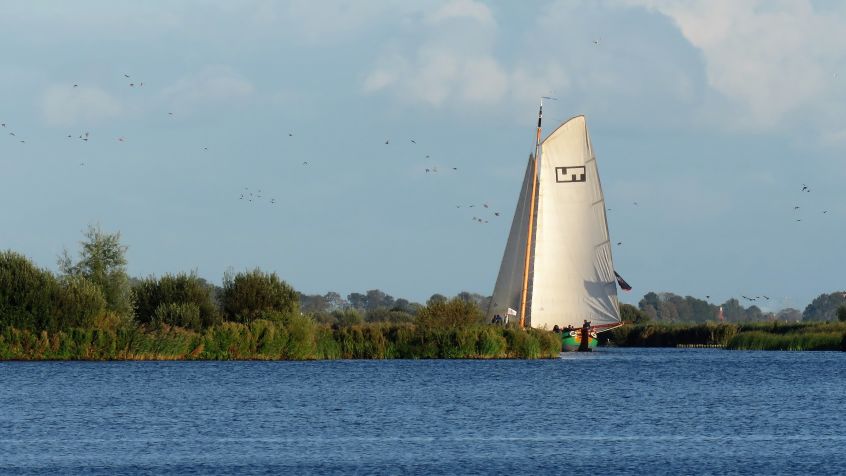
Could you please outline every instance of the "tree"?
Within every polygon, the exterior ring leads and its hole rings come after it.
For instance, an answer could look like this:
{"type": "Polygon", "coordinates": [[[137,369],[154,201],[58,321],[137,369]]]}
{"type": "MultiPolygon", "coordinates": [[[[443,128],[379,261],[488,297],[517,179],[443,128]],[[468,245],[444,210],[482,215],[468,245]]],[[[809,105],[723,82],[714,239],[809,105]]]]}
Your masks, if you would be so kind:
{"type": "Polygon", "coordinates": [[[367,301],[367,296],[363,294],[359,293],[350,293],[347,297],[348,303],[349,301],[350,306],[356,309],[366,309],[367,301]]]}
{"type": "Polygon", "coordinates": [[[846,304],[846,293],[842,292],[832,292],[834,293],[821,294],[810,303],[805,309],[803,313],[803,321],[830,321],[837,318],[837,309],[842,305],[846,304]]]}
{"type": "Polygon", "coordinates": [[[482,323],[485,319],[483,313],[475,303],[462,300],[458,298],[454,298],[449,300],[441,299],[430,299],[427,305],[419,310],[417,314],[417,323],[424,327],[437,328],[443,328],[462,327],[470,325],[482,323]]]}
{"type": "Polygon", "coordinates": [[[223,291],[221,296],[223,311],[227,320],[248,323],[256,319],[262,318],[266,313],[293,314],[299,312],[299,302],[297,292],[289,285],[278,277],[275,273],[267,274],[258,269],[252,271],[239,273],[234,276],[228,273],[224,276],[223,291]]]}
{"type": "Polygon", "coordinates": [[[365,308],[368,310],[373,310],[381,308],[391,308],[394,302],[394,298],[380,290],[377,289],[367,290],[365,308]]]}
{"type": "Polygon", "coordinates": [[[640,324],[648,322],[651,320],[650,316],[645,312],[640,310],[634,306],[627,304],[622,304],[620,307],[621,317],[622,321],[628,323],[636,324],[640,324]]]}
{"type": "Polygon", "coordinates": [[[755,305],[753,305],[746,309],[745,314],[745,320],[751,322],[758,322],[764,320],[763,314],[760,308],[755,305]]]}
{"type": "Polygon", "coordinates": [[[29,259],[22,255],[11,251],[0,252],[0,326],[39,330],[54,330],[60,328],[60,323],[56,314],[55,298],[58,291],[58,283],[52,274],[35,266],[29,259]]]}
{"type": "Polygon", "coordinates": [[[838,320],[842,322],[846,322],[846,305],[841,305],[837,310],[837,316],[838,320]]]}
{"type": "Polygon", "coordinates": [[[723,311],[726,322],[740,322],[744,320],[746,314],[745,310],[736,298],[732,298],[723,303],[723,311]]]}
{"type": "Polygon", "coordinates": [[[333,311],[345,308],[350,304],[347,301],[343,299],[339,293],[333,291],[329,291],[324,295],[324,299],[330,311],[333,311]]]}
{"type": "Polygon", "coordinates": [[[120,243],[120,232],[112,233],[103,232],[99,226],[90,225],[84,235],[85,239],[80,242],[81,248],[78,261],[74,263],[66,249],[60,257],[58,263],[60,271],[66,276],[81,276],[86,278],[100,289],[106,301],[107,309],[116,313],[125,318],[131,318],[133,313],[132,292],[126,270],[127,261],[125,257],[127,247],[120,243]]]}
{"type": "Polygon", "coordinates": [[[648,292],[639,302],[638,306],[641,310],[646,311],[649,306],[653,309],[657,310],[660,300],[659,296],[653,292],[648,292]]]}
{"type": "Polygon", "coordinates": [[[440,302],[445,302],[447,301],[447,297],[441,294],[437,293],[434,293],[427,301],[425,305],[430,306],[435,303],[440,302]]]}
{"type": "Polygon", "coordinates": [[[68,328],[73,327],[90,328],[95,326],[96,320],[106,311],[107,303],[100,288],[83,276],[66,276],[60,279],[58,291],[56,295],[56,312],[59,323],[58,328],[68,328]]]}
{"type": "Polygon", "coordinates": [[[776,319],[780,321],[797,322],[802,321],[802,314],[799,310],[792,308],[786,308],[779,311],[776,315],[776,319]]]}
{"type": "Polygon", "coordinates": [[[221,320],[219,310],[214,299],[214,286],[194,274],[180,273],[176,275],[167,274],[158,279],[150,277],[141,281],[133,288],[135,316],[137,321],[144,324],[152,323],[156,319],[167,324],[199,330],[201,328],[212,326],[221,320]]]}
{"type": "Polygon", "coordinates": [[[303,312],[315,314],[318,313],[324,313],[329,311],[329,304],[323,295],[316,294],[314,295],[307,295],[302,293],[298,293],[299,297],[300,307],[303,312]]]}

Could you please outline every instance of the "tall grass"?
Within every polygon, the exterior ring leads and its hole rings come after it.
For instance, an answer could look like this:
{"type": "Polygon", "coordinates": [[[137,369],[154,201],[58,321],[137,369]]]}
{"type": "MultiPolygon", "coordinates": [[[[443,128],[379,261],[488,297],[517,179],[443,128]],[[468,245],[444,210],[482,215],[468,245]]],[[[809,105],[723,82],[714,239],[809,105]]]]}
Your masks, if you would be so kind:
{"type": "Polygon", "coordinates": [[[558,357],[561,342],[555,334],[540,330],[525,331],[482,325],[442,328],[434,328],[404,324],[367,324],[332,328],[316,323],[307,317],[293,316],[280,321],[256,320],[248,324],[225,322],[200,332],[160,323],[147,326],[114,326],[90,329],[75,328],[51,333],[7,327],[0,332],[0,360],[304,360],[327,359],[485,359],[508,358],[530,359],[558,357]]]}
{"type": "Polygon", "coordinates": [[[599,335],[610,344],[625,347],[674,347],[682,345],[718,345],[734,350],[846,350],[846,322],[806,322],[794,323],[772,322],[733,324],[724,323],[686,324],[657,324],[627,325],[599,335]]]}
{"type": "Polygon", "coordinates": [[[780,334],[768,333],[760,331],[750,331],[738,334],[728,342],[726,348],[734,350],[782,350],[795,351],[818,350],[843,350],[842,345],[846,336],[839,332],[813,332],[780,334]]]}

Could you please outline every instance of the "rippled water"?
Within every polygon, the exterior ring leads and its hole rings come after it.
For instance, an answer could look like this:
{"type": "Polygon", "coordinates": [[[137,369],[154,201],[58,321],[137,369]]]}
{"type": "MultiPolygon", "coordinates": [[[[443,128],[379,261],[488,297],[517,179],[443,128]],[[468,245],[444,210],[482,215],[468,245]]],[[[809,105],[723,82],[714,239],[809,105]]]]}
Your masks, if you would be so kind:
{"type": "Polygon", "coordinates": [[[567,354],[555,361],[436,361],[0,363],[0,472],[19,474],[43,473],[238,474],[369,473],[547,474],[556,473],[727,474],[846,474],[846,353],[735,352],[710,349],[602,349],[591,354],[567,354]]]}

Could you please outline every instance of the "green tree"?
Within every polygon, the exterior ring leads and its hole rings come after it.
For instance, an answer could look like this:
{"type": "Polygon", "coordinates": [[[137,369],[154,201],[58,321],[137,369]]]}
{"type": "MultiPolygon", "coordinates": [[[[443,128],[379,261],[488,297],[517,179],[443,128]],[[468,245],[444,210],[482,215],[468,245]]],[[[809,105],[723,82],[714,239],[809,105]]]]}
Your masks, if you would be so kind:
{"type": "Polygon", "coordinates": [[[347,296],[347,300],[350,306],[356,309],[366,309],[367,305],[367,296],[363,294],[359,293],[351,293],[347,296]]]}
{"type": "Polygon", "coordinates": [[[429,304],[418,311],[417,316],[417,323],[424,327],[435,328],[443,328],[462,327],[484,322],[484,316],[482,312],[475,303],[462,300],[459,298],[454,298],[449,300],[433,299],[429,299],[429,304]]]}
{"type": "Polygon", "coordinates": [[[297,292],[274,273],[265,273],[258,269],[252,271],[239,273],[234,276],[228,273],[224,276],[223,291],[221,296],[223,311],[227,320],[248,323],[260,318],[266,313],[294,314],[299,312],[299,301],[297,292]]]}
{"type": "Polygon", "coordinates": [[[628,304],[622,304],[620,307],[621,317],[622,321],[627,323],[638,324],[649,322],[651,319],[649,315],[646,312],[642,311],[636,307],[628,304]]]}
{"type": "Polygon", "coordinates": [[[214,296],[214,286],[198,276],[194,273],[180,273],[176,275],[167,274],[158,279],[150,277],[143,280],[133,288],[134,294],[135,316],[139,322],[145,324],[152,323],[158,315],[165,316],[160,321],[168,324],[197,330],[209,327],[221,321],[220,312],[216,304],[214,296]],[[194,308],[196,308],[196,319],[194,315],[194,308]],[[194,306],[189,310],[188,305],[194,306]]]}
{"type": "Polygon", "coordinates": [[[58,282],[52,274],[35,266],[29,259],[18,253],[11,251],[0,252],[0,325],[4,327],[15,327],[21,329],[48,330],[56,330],[61,326],[57,315],[55,301],[58,290],[58,282]]]}
{"type": "Polygon", "coordinates": [[[441,294],[437,293],[434,293],[427,301],[425,305],[430,306],[435,303],[440,302],[445,302],[447,301],[447,297],[441,294]]]}
{"type": "Polygon", "coordinates": [[[125,257],[127,247],[120,243],[120,232],[108,233],[102,231],[99,226],[90,225],[84,235],[84,240],[80,242],[81,248],[78,261],[74,262],[66,249],[58,261],[59,268],[65,276],[82,276],[100,288],[105,299],[108,309],[127,319],[131,318],[133,313],[132,292],[126,269],[127,261],[125,257]]]}
{"type": "Polygon", "coordinates": [[[803,321],[830,321],[837,318],[837,309],[842,305],[846,304],[846,293],[842,292],[835,292],[831,293],[825,293],[820,295],[811,302],[805,309],[803,313],[803,321]]]}
{"type": "Polygon", "coordinates": [[[846,322],[846,305],[841,305],[837,310],[837,316],[838,320],[842,322],[846,322]]]}
{"type": "Polygon", "coordinates": [[[390,309],[393,305],[395,301],[393,297],[382,291],[377,289],[368,290],[366,294],[366,301],[365,306],[366,310],[370,311],[382,308],[390,309]]]}
{"type": "Polygon", "coordinates": [[[59,287],[56,296],[56,311],[58,315],[59,327],[64,329],[72,327],[90,328],[95,326],[96,320],[106,311],[107,303],[100,288],[83,276],[65,276],[59,282],[59,287]]]}
{"type": "Polygon", "coordinates": [[[780,321],[798,322],[802,320],[802,314],[799,310],[792,308],[786,308],[779,311],[776,315],[776,319],[780,321]]]}
{"type": "Polygon", "coordinates": [[[726,322],[741,322],[745,319],[746,311],[736,298],[732,298],[723,303],[723,311],[726,322]]]}
{"type": "Polygon", "coordinates": [[[334,311],[330,314],[335,318],[336,323],[341,326],[351,326],[361,324],[365,321],[362,314],[357,308],[350,308],[346,309],[342,309],[334,311]]]}

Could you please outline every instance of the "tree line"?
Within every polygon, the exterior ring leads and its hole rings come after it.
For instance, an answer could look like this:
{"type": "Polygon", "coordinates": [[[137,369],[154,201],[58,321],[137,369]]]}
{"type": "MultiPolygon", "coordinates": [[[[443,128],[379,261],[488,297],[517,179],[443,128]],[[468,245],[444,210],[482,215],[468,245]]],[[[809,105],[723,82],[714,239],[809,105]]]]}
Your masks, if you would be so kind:
{"type": "Polygon", "coordinates": [[[690,296],[681,296],[668,292],[657,293],[649,292],[640,300],[637,307],[625,304],[621,306],[622,317],[625,322],[642,323],[650,322],[675,323],[700,323],[722,321],[733,323],[768,322],[783,322],[846,321],[846,290],[819,294],[803,311],[788,307],[775,312],[764,312],[755,304],[745,307],[736,298],[731,298],[720,304],[713,304],[707,301],[690,296]]]}
{"type": "Polygon", "coordinates": [[[305,316],[317,323],[332,326],[351,326],[369,323],[416,324],[445,327],[466,326],[484,322],[483,308],[487,306],[488,298],[475,293],[463,292],[452,298],[436,293],[423,304],[392,296],[378,289],[350,293],[345,298],[335,291],[320,295],[308,295],[298,292],[276,274],[257,269],[240,272],[226,272],[220,287],[192,273],[166,274],[160,277],[132,278],[127,274],[126,246],[121,243],[120,233],[108,233],[92,225],[85,233],[77,257],[66,251],[58,259],[58,273],[40,268],[25,256],[10,250],[0,252],[0,327],[53,332],[77,328],[116,328],[137,325],[153,328],[168,326],[200,331],[229,322],[248,324],[259,320],[282,323],[294,316],[305,316]]]}
{"type": "MultiPolygon", "coordinates": [[[[305,316],[317,324],[338,327],[372,324],[413,325],[452,327],[484,323],[490,297],[466,291],[451,298],[435,293],[423,304],[392,296],[378,289],[349,293],[345,298],[336,292],[309,295],[298,292],[275,273],[264,272],[259,269],[226,273],[220,286],[208,282],[194,273],[166,274],[160,277],[130,278],[126,270],[126,246],[120,242],[120,233],[107,233],[92,225],[86,230],[77,256],[65,251],[58,259],[58,273],[39,268],[24,256],[13,251],[0,252],[0,326],[26,330],[55,332],[75,328],[114,328],[138,325],[153,328],[168,326],[200,331],[228,322],[248,325],[258,320],[283,323],[295,316],[305,316]]],[[[624,322],[711,322],[719,320],[719,308],[725,322],[798,321],[846,320],[846,292],[820,294],[801,312],[791,309],[765,313],[755,305],[745,307],[735,298],[718,305],[689,296],[650,292],[636,306],[622,305],[621,311],[624,322]]]]}

